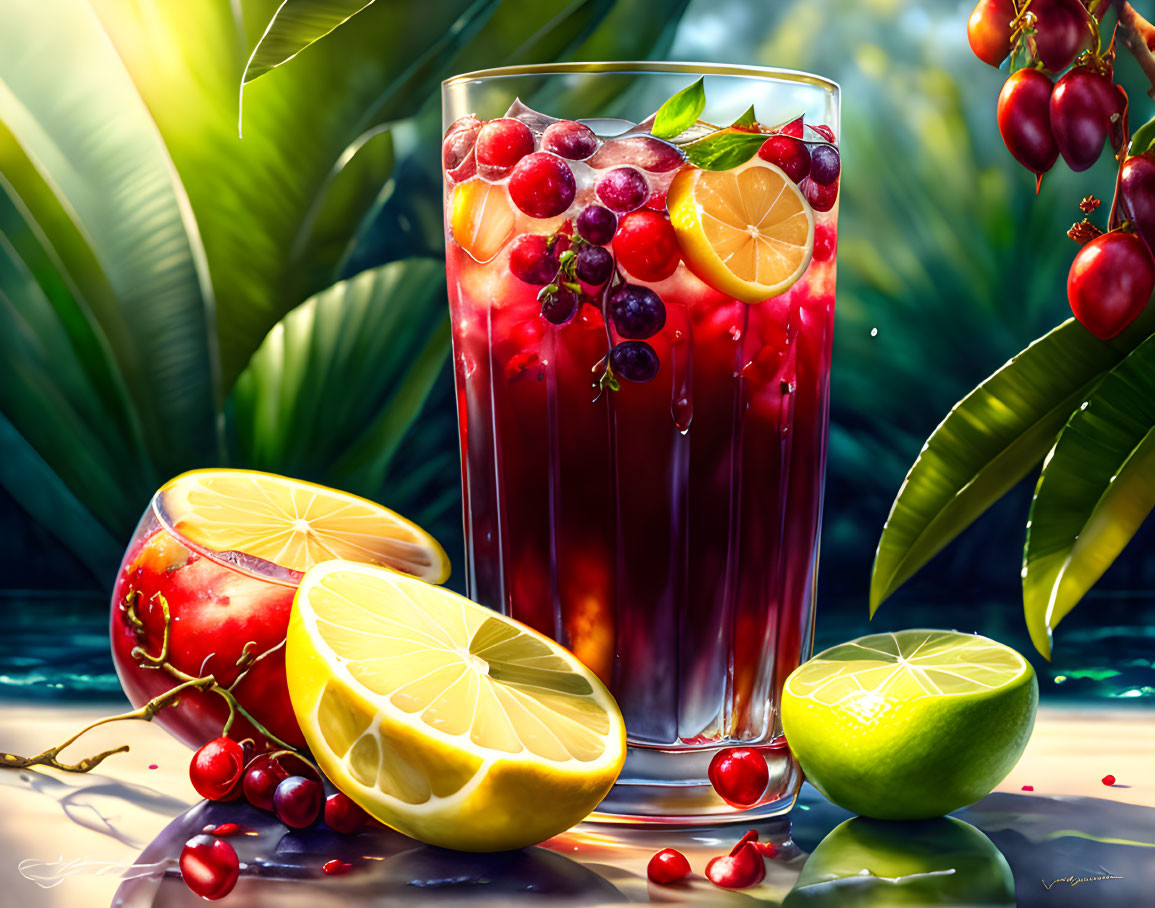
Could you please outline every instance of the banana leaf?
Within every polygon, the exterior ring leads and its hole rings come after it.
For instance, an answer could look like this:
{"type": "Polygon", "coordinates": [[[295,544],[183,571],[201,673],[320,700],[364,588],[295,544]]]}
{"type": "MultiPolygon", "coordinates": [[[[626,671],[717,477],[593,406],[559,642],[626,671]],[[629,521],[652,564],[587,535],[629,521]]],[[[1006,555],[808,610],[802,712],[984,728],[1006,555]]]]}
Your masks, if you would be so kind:
{"type": "Polygon", "coordinates": [[[930,436],[900,488],[878,544],[871,581],[870,615],[884,600],[1042,460],[1071,413],[1095,383],[1149,335],[1154,317],[1150,312],[1113,341],[1101,342],[1071,318],[1026,348],[959,402],[930,436]]]}
{"type": "Polygon", "coordinates": [[[272,18],[249,58],[242,76],[242,102],[244,84],[287,62],[311,44],[328,34],[375,1],[373,0],[284,0],[272,18]]]}
{"type": "Polygon", "coordinates": [[[443,266],[439,260],[415,259],[390,263],[336,284],[294,309],[270,332],[238,380],[231,396],[239,462],[258,469],[274,469],[332,484],[369,496],[379,495],[388,465],[426,398],[445,361],[448,349],[448,315],[443,304],[444,285],[443,266]]]}
{"type": "Polygon", "coordinates": [[[1050,659],[1052,631],[1109,568],[1155,505],[1155,334],[1114,367],[1074,411],[1048,456],[1036,487],[1029,518],[1022,573],[1025,616],[1032,641],[1041,654],[1050,659]]]}

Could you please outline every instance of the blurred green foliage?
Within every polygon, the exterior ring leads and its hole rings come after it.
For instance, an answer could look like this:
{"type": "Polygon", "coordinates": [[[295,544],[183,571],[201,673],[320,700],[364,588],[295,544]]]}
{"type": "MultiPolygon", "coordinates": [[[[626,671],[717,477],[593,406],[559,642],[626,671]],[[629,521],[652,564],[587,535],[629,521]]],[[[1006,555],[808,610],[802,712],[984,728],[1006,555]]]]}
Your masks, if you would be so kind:
{"type": "Polygon", "coordinates": [[[42,540],[46,528],[88,569],[97,588],[109,581],[132,529],[157,484],[185,469],[223,463],[281,471],[347,488],[399,509],[451,543],[460,533],[456,429],[450,377],[439,207],[439,81],[457,72],[510,63],[663,55],[685,3],[666,4],[660,17],[641,0],[576,0],[563,4],[524,0],[379,0],[373,4],[250,0],[49,0],[6,5],[0,37],[0,344],[6,375],[0,387],[0,484],[29,520],[6,553],[4,585],[69,583],[65,576],[23,573],[20,540],[42,540]],[[243,139],[238,136],[238,91],[250,57],[244,96],[243,139]],[[362,6],[354,24],[333,27],[362,6]]]}

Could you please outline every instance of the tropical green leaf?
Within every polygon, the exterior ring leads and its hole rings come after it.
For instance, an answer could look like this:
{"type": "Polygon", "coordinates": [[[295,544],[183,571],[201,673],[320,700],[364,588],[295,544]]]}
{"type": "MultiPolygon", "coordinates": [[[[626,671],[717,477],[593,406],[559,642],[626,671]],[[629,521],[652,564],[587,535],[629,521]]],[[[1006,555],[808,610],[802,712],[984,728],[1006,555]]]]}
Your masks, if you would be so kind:
{"type": "Polygon", "coordinates": [[[1032,640],[1041,654],[1050,659],[1052,631],[1108,569],[1155,505],[1155,334],[1109,371],[1071,416],[1046,460],[1031,506],[1022,572],[1025,615],[1032,640]]]}
{"type": "Polygon", "coordinates": [[[1153,118],[1136,130],[1131,139],[1129,147],[1129,154],[1133,156],[1145,153],[1155,146],[1155,118],[1153,118]]]}
{"type": "MultiPolygon", "coordinates": [[[[120,389],[127,391],[152,464],[161,474],[214,451],[216,395],[212,316],[212,288],[185,192],[145,106],[86,1],[62,0],[53,4],[21,3],[6,11],[0,44],[0,166],[15,204],[45,237],[45,244],[78,292],[76,319],[82,319],[113,360],[120,389]],[[66,61],[45,78],[44,60],[66,61]]],[[[61,469],[80,439],[39,452],[56,469],[61,469]]],[[[152,467],[145,468],[137,482],[149,483],[152,467]]],[[[17,429],[28,438],[30,426],[14,420],[17,429]]],[[[112,414],[113,424],[126,422],[125,413],[112,414]]],[[[131,501],[133,487],[121,491],[131,501]]]]}
{"type": "Polygon", "coordinates": [[[709,170],[727,170],[740,165],[752,158],[766,141],[766,137],[758,133],[751,133],[736,129],[728,128],[710,134],[683,147],[689,161],[698,167],[709,170]]]}
{"type": "Polygon", "coordinates": [[[1043,458],[1071,413],[1102,374],[1126,356],[1151,330],[1151,311],[1113,341],[1099,341],[1071,318],[1027,347],[960,401],[930,436],[899,490],[879,541],[871,580],[870,613],[994,502],[1015,485],[1043,458]]]}
{"type": "Polygon", "coordinates": [[[735,127],[753,127],[757,123],[755,110],[752,104],[747,110],[734,121],[731,125],[735,127]]]}
{"type": "Polygon", "coordinates": [[[257,78],[293,58],[305,48],[334,30],[371,4],[375,0],[284,0],[273,16],[249,58],[242,75],[242,100],[244,84],[257,78]]]}
{"type": "Polygon", "coordinates": [[[54,468],[44,460],[4,416],[0,413],[0,485],[35,519],[52,533],[89,568],[102,585],[115,572],[122,553],[122,546],[103,524],[80,502],[54,468]]]}
{"type": "MultiPolygon", "coordinates": [[[[237,138],[237,92],[248,51],[245,35],[261,35],[279,6],[274,0],[245,0],[238,21],[228,0],[144,5],[132,0],[93,0],[94,7],[152,114],[184,182],[201,233],[217,296],[217,322],[224,386],[228,389],[264,336],[285,313],[336,278],[308,260],[311,215],[327,210],[325,221],[355,237],[368,202],[381,195],[380,167],[352,167],[338,196],[354,206],[343,212],[324,199],[337,186],[334,176],[365,136],[388,122],[413,114],[433,96],[448,58],[475,35],[496,7],[496,0],[426,0],[417,16],[409,0],[378,0],[358,14],[356,24],[337,29],[270,76],[252,81],[246,86],[244,139],[237,138]]],[[[341,246],[340,237],[328,236],[326,248],[341,246]]],[[[360,151],[381,150],[377,141],[360,151]]]]}
{"type": "Polygon", "coordinates": [[[671,97],[657,110],[651,131],[654,136],[663,139],[672,139],[696,123],[705,107],[706,101],[703,76],[671,97]]]}
{"type": "Polygon", "coordinates": [[[377,496],[390,460],[422,405],[448,354],[443,265],[439,260],[415,259],[390,263],[336,284],[296,307],[270,332],[236,383],[232,399],[238,458],[241,464],[334,483],[362,494],[377,496]]]}

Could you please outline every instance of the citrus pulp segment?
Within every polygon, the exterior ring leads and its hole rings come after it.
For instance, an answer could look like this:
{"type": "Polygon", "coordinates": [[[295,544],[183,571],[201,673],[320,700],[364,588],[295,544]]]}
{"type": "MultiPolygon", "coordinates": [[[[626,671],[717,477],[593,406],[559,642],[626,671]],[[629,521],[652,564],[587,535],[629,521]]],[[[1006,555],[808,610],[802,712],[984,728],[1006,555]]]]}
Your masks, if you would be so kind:
{"type": "Polygon", "coordinates": [[[783,690],[782,717],[786,738],[810,781],[832,801],[865,816],[886,819],[919,819],[942,815],[984,797],[1013,767],[1030,737],[1038,695],[1034,670],[1017,652],[988,638],[948,631],[912,630],[868,636],[824,651],[789,675],[783,690]]]}
{"type": "Polygon", "coordinates": [[[673,180],[666,198],[672,222],[685,262],[704,282],[736,299],[749,303],[761,302],[788,290],[804,274],[813,254],[815,225],[813,210],[793,181],[778,167],[757,157],[728,171],[710,171],[685,167],[673,180]]]}
{"type": "Polygon", "coordinates": [[[470,851],[504,850],[532,844],[563,831],[583,819],[610,789],[625,759],[625,730],[618,707],[596,676],[561,646],[534,631],[451,592],[389,570],[347,562],[327,562],[310,570],[301,582],[290,621],[286,657],[290,694],[297,719],[319,765],[341,790],[384,823],[427,843],[470,851]]]}
{"type": "Polygon", "coordinates": [[[333,559],[355,560],[388,566],[436,583],[447,578],[450,564],[441,546],[421,528],[379,504],[327,487],[257,471],[214,469],[189,472],[174,478],[160,490],[160,505],[164,518],[178,534],[215,552],[239,552],[300,573],[320,562],[333,559]]]}

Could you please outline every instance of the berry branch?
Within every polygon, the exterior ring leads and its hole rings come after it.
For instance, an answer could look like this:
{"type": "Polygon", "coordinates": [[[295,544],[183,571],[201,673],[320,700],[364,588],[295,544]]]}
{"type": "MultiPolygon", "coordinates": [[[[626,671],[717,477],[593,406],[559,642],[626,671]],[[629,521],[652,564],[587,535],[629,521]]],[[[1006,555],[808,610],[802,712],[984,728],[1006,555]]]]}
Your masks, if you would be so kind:
{"type": "Polygon", "coordinates": [[[1119,9],[1118,18],[1123,43],[1135,58],[1151,84],[1147,94],[1155,100],[1155,26],[1134,9],[1130,2],[1123,2],[1119,9]]]}
{"type": "MultiPolygon", "coordinates": [[[[132,654],[143,667],[163,671],[179,682],[176,686],[152,699],[137,709],[121,714],[103,718],[87,726],[60,744],[28,758],[0,751],[0,767],[23,768],[40,765],[68,772],[87,773],[111,755],[130,751],[129,745],[122,745],[71,764],[60,761],[59,754],[91,729],[113,722],[131,720],[151,721],[162,708],[177,703],[181,694],[193,690],[215,693],[224,699],[229,710],[221,735],[227,735],[238,714],[248,721],[269,743],[304,760],[300,752],[273,734],[252,716],[237,700],[233,690],[255,665],[284,646],[284,642],[254,657],[247,643],[235,665],[243,668],[239,675],[225,688],[211,672],[196,678],[168,662],[171,618],[168,604],[164,596],[158,593],[154,597],[163,615],[162,644],[158,654],[152,655],[139,646],[133,648],[132,654]]],[[[146,628],[136,611],[143,596],[139,591],[130,588],[124,600],[125,618],[141,638],[146,628]]]]}

